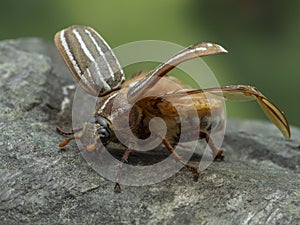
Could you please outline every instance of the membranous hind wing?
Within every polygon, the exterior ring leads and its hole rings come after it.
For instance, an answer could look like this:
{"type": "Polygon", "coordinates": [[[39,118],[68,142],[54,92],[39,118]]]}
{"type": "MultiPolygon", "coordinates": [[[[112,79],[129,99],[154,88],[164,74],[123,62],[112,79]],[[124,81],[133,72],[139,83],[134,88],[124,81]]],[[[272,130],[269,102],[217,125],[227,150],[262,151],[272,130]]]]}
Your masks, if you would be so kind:
{"type": "Polygon", "coordinates": [[[68,66],[74,77],[81,87],[88,93],[94,96],[103,96],[114,90],[119,89],[125,79],[123,71],[116,57],[110,47],[100,35],[96,31],[89,27],[83,26],[75,25],[58,32],[55,36],[55,44],[61,55],[68,66]]]}
{"type": "Polygon", "coordinates": [[[266,115],[278,128],[286,139],[290,139],[290,129],[288,121],[283,112],[273,103],[254,87],[250,86],[242,85],[233,85],[231,86],[226,86],[218,88],[211,88],[195,90],[185,90],[170,94],[173,96],[190,95],[190,96],[202,94],[207,94],[215,98],[219,98],[227,100],[247,101],[252,100],[256,100],[266,115]]]}
{"type": "Polygon", "coordinates": [[[142,98],[144,93],[149,89],[155,86],[159,80],[178,65],[183,62],[187,61],[194,58],[210,55],[227,52],[222,46],[216,44],[208,43],[202,43],[200,44],[192,45],[184,49],[163,63],[162,63],[140,80],[134,85],[129,89],[127,96],[130,103],[134,103],[137,100],[142,98]]]}

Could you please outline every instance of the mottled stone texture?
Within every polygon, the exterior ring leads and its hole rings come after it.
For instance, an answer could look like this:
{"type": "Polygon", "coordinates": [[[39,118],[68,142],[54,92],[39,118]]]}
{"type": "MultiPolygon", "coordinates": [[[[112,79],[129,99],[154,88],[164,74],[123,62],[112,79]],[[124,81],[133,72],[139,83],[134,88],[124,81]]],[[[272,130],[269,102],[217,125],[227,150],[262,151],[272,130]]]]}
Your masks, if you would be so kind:
{"type": "MultiPolygon", "coordinates": [[[[292,128],[293,140],[285,141],[277,129],[271,123],[258,121],[229,121],[223,148],[225,152],[225,161],[214,163],[202,173],[198,182],[193,181],[190,171],[183,169],[168,180],[151,186],[137,187],[123,186],[123,191],[120,195],[113,192],[113,183],[104,179],[91,169],[82,157],[74,143],[61,151],[57,145],[63,138],[55,132],[55,127],[59,125],[65,128],[71,128],[71,109],[70,105],[61,113],[61,104],[64,98],[62,87],[75,83],[52,45],[38,39],[20,39],[0,42],[0,220],[0,224],[170,224],[300,224],[300,140],[300,129],[292,128]]],[[[160,157],[158,153],[155,157],[160,157]]]]}

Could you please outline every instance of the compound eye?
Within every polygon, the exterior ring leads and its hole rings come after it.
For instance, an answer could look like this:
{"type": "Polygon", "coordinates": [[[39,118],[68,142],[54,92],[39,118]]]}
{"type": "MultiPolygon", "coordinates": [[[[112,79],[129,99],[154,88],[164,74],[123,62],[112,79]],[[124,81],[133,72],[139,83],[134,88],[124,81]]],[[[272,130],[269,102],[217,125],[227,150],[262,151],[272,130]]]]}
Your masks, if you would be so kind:
{"type": "Polygon", "coordinates": [[[96,133],[100,135],[101,135],[100,140],[101,140],[103,144],[107,144],[109,140],[110,136],[110,133],[106,130],[108,129],[103,128],[99,128],[96,133]]]}
{"type": "Polygon", "coordinates": [[[103,127],[108,128],[109,128],[109,126],[105,118],[104,118],[100,116],[96,117],[94,117],[90,118],[89,122],[94,124],[96,123],[103,127]]]}
{"type": "Polygon", "coordinates": [[[108,127],[108,125],[106,121],[103,117],[98,117],[94,118],[97,120],[97,123],[104,127],[108,127]]]}
{"type": "Polygon", "coordinates": [[[98,117],[92,117],[89,121],[90,123],[95,124],[96,131],[95,134],[100,135],[100,140],[105,144],[107,144],[110,138],[111,132],[109,125],[106,119],[100,116],[96,116],[98,117]]]}
{"type": "Polygon", "coordinates": [[[106,138],[110,136],[109,132],[104,128],[101,128],[97,130],[97,134],[101,135],[106,138]]]}

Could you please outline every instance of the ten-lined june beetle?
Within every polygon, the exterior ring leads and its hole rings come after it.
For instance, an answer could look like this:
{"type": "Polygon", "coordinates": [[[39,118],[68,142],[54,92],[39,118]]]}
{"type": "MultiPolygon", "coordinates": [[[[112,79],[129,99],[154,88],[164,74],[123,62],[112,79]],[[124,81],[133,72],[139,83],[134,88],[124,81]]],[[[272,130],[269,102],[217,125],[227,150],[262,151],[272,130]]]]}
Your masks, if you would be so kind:
{"type": "MultiPolygon", "coordinates": [[[[99,34],[90,27],[80,26],[72,26],[59,32],[55,36],[55,44],[76,80],[87,93],[94,96],[101,96],[93,117],[80,128],[68,133],[57,128],[58,132],[65,135],[76,135],[61,142],[59,146],[62,147],[68,144],[70,140],[83,138],[86,132],[92,132],[92,141],[85,146],[87,151],[94,151],[99,143],[106,145],[110,142],[119,142],[113,126],[113,120],[118,120],[121,124],[118,129],[122,129],[123,112],[130,110],[129,125],[132,132],[138,139],[144,139],[150,136],[149,121],[155,117],[161,117],[167,125],[167,131],[165,136],[159,136],[163,144],[177,161],[194,172],[195,176],[199,176],[199,169],[182,161],[180,157],[174,150],[181,132],[197,132],[197,138],[206,140],[215,157],[219,159],[223,158],[222,151],[215,147],[214,142],[210,137],[210,132],[213,128],[218,130],[223,128],[223,117],[211,119],[211,110],[220,108],[222,99],[256,100],[267,116],[279,129],[286,139],[290,138],[290,130],[288,122],[283,112],[254,87],[241,85],[237,85],[204,89],[187,89],[187,86],[174,78],[164,77],[180,63],[198,57],[226,52],[224,48],[217,44],[207,43],[192,45],[178,53],[151,71],[140,73],[125,81],[124,73],[117,59],[111,49],[99,34]],[[176,107],[182,109],[186,114],[185,119],[192,123],[195,116],[200,119],[199,130],[195,131],[188,130],[182,131],[176,107]],[[190,98],[197,113],[192,116],[186,102],[186,95],[190,98]],[[123,110],[112,111],[112,102],[123,110]]],[[[130,152],[135,147],[127,147],[120,162],[122,163],[127,160],[130,152]]],[[[119,180],[121,171],[117,172],[115,190],[120,190],[119,180]]]]}

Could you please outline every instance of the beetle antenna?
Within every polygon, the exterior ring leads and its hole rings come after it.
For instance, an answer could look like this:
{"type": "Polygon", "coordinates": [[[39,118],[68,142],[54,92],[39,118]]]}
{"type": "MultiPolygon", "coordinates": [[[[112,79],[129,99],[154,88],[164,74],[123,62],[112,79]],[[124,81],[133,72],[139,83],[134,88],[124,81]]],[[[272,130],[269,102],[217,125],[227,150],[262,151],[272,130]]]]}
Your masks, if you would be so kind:
{"type": "Polygon", "coordinates": [[[72,132],[67,132],[63,131],[60,127],[56,127],[56,130],[59,134],[67,136],[70,135],[72,135],[82,130],[84,128],[79,128],[75,130],[70,131],[72,132]]]}
{"type": "MultiPolygon", "coordinates": [[[[73,135],[78,132],[82,130],[84,128],[79,128],[75,130],[70,131],[72,132],[67,132],[63,131],[60,127],[56,127],[56,130],[59,134],[67,136],[72,135],[73,135]]],[[[77,138],[73,136],[73,137],[67,139],[59,143],[59,147],[63,147],[65,146],[71,141],[76,139],[77,138]]]]}
{"type": "Polygon", "coordinates": [[[69,138],[59,143],[59,147],[63,147],[67,145],[71,140],[75,140],[76,138],[77,137],[73,137],[69,138]]]}

